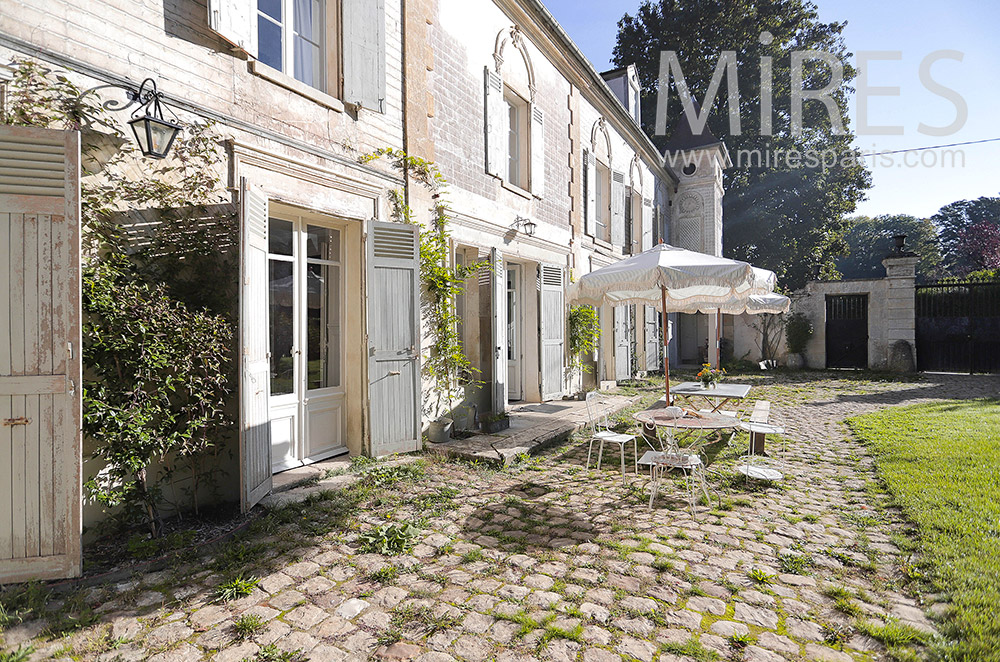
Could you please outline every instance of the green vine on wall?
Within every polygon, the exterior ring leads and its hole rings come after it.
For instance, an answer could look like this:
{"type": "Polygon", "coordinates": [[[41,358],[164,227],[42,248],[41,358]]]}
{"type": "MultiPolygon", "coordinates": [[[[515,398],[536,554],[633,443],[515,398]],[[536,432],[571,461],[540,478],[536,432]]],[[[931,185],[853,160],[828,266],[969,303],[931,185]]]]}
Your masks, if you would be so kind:
{"type": "Polygon", "coordinates": [[[590,373],[591,366],[583,362],[581,357],[585,354],[592,354],[595,350],[600,337],[600,327],[598,314],[594,307],[586,305],[571,306],[568,319],[570,360],[572,369],[590,373]]]}
{"type": "Polygon", "coordinates": [[[209,123],[190,123],[175,143],[169,158],[161,161],[142,157],[115,119],[107,113],[96,96],[83,91],[67,77],[29,60],[15,61],[5,120],[8,124],[81,131],[81,216],[83,255],[82,286],[83,300],[84,432],[104,467],[85,481],[89,497],[105,506],[114,523],[146,526],[153,537],[161,535],[165,485],[187,476],[187,487],[174,492],[186,493],[187,503],[170,505],[198,509],[199,492],[214,487],[220,438],[233,428],[226,408],[233,391],[233,351],[236,287],[233,252],[226,258],[224,251],[237,229],[233,206],[221,178],[222,151],[209,123]]]}
{"type": "Polygon", "coordinates": [[[400,191],[391,191],[390,196],[393,216],[396,221],[420,226],[420,276],[424,294],[422,315],[431,343],[422,361],[424,372],[434,383],[439,403],[450,407],[456,388],[480,383],[476,378],[479,372],[470,362],[464,351],[460,336],[460,321],[456,312],[456,299],[464,292],[466,280],[484,266],[484,262],[452,266],[448,228],[450,209],[445,197],[447,182],[434,163],[409,155],[405,151],[391,148],[381,148],[359,159],[364,164],[384,157],[396,169],[423,185],[430,191],[432,200],[429,224],[425,224],[415,217],[400,191]]]}

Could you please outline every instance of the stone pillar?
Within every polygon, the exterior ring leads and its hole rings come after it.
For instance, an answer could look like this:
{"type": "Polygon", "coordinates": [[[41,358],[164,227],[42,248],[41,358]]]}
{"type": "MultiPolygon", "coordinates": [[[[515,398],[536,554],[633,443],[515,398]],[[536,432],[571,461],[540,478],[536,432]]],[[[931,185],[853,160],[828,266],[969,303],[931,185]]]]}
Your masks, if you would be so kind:
{"type": "Polygon", "coordinates": [[[919,258],[913,254],[901,253],[886,257],[882,262],[886,270],[887,292],[884,311],[885,311],[886,336],[888,347],[888,370],[896,372],[910,372],[915,370],[916,359],[915,338],[915,271],[919,258]]]}

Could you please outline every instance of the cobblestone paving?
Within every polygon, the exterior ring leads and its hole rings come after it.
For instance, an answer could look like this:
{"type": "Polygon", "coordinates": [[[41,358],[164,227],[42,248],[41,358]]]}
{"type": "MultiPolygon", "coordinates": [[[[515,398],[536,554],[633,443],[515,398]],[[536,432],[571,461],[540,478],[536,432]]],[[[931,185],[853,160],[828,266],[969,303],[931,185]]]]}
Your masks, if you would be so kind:
{"type": "MultiPolygon", "coordinates": [[[[685,509],[680,480],[670,481],[653,511],[647,507],[648,480],[633,474],[624,489],[616,460],[597,471],[585,469],[586,443],[581,438],[501,472],[435,459],[428,460],[423,477],[392,485],[351,510],[333,495],[316,495],[269,518],[270,524],[227,550],[114,586],[93,588],[68,598],[92,605],[97,622],[57,641],[44,637],[41,622],[27,622],[4,631],[8,648],[30,641],[38,648],[32,658],[169,661],[276,659],[275,651],[297,651],[314,662],[377,658],[426,662],[470,661],[640,662],[723,659],[769,662],[804,659],[832,662],[887,659],[884,647],[850,628],[855,616],[878,620],[896,618],[930,631],[933,604],[919,605],[903,593],[900,568],[905,560],[889,536],[903,529],[870,487],[871,460],[839,423],[846,417],[884,407],[936,399],[997,396],[997,378],[929,377],[913,382],[880,382],[812,376],[794,380],[760,379],[752,395],[773,401],[771,420],[787,427],[787,451],[768,461],[785,472],[787,478],[776,486],[748,484],[733,472],[742,438],[732,447],[711,451],[709,483],[718,497],[714,509],[702,506],[695,521],[685,509]],[[422,530],[411,552],[397,557],[360,552],[358,535],[390,520],[416,522],[422,530]],[[216,586],[243,569],[261,579],[249,596],[219,603],[216,586]],[[241,639],[235,623],[247,624],[252,614],[260,625],[241,639]]],[[[769,450],[781,449],[780,440],[768,439],[769,450]]]]}

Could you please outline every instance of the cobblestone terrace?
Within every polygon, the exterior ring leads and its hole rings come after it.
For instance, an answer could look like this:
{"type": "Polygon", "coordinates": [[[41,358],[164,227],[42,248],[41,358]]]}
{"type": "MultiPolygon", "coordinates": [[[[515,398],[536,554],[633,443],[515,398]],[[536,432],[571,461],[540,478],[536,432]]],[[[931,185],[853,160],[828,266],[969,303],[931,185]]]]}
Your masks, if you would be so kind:
{"type": "Polygon", "coordinates": [[[887,659],[885,648],[849,627],[856,617],[900,620],[928,630],[942,605],[908,598],[901,570],[905,559],[892,540],[904,529],[874,488],[871,460],[840,423],[845,417],[885,407],[934,399],[997,395],[997,378],[933,377],[893,383],[819,374],[803,376],[758,378],[752,396],[772,400],[772,420],[787,427],[786,478],[779,486],[751,486],[733,476],[738,447],[724,449],[711,460],[709,482],[721,498],[713,510],[703,506],[696,521],[684,510],[680,480],[670,481],[654,511],[647,508],[648,481],[631,473],[629,488],[622,488],[615,453],[601,471],[585,470],[586,442],[580,437],[503,472],[430,458],[417,470],[376,469],[342,492],[320,493],[259,520],[248,535],[202,558],[191,556],[164,570],[50,599],[48,617],[7,626],[5,646],[31,642],[37,649],[31,658],[180,661],[416,659],[420,662],[539,660],[597,662],[733,659],[760,662],[807,659],[840,662],[887,659]],[[421,529],[409,554],[390,556],[361,552],[359,535],[389,521],[413,523],[421,529]],[[218,586],[240,574],[261,580],[247,596],[222,602],[218,586]],[[46,627],[71,633],[56,637],[46,627]]]}

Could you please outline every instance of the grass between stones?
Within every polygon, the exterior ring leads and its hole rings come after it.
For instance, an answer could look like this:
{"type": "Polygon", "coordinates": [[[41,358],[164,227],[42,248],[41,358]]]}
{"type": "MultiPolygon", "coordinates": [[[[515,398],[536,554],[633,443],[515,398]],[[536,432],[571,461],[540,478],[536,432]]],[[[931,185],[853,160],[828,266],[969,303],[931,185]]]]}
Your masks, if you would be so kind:
{"type": "Polygon", "coordinates": [[[932,646],[931,657],[950,660],[1000,661],[1000,620],[996,620],[996,607],[1000,602],[1000,501],[996,500],[1000,454],[1000,402],[993,400],[972,400],[928,404],[888,410],[851,419],[849,423],[853,431],[870,446],[875,455],[877,471],[896,502],[917,526],[920,573],[911,568],[907,576],[927,583],[930,589],[948,594],[953,606],[941,630],[948,642],[932,646]]]}

